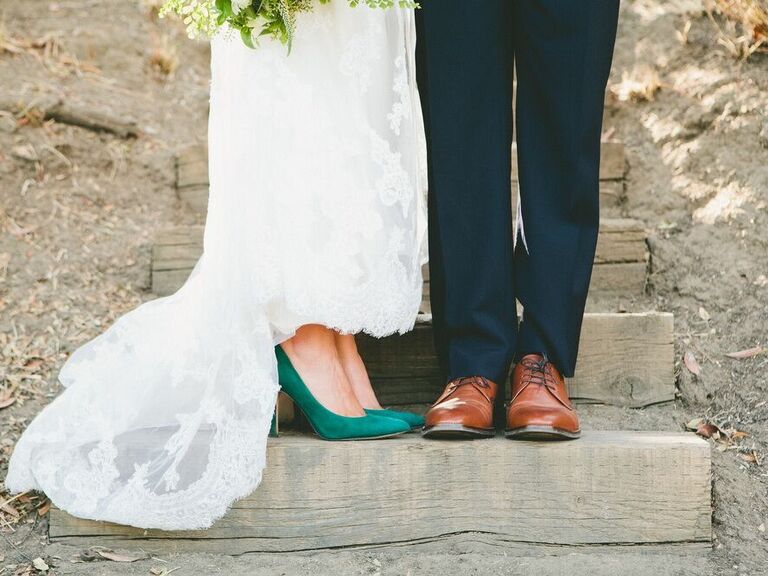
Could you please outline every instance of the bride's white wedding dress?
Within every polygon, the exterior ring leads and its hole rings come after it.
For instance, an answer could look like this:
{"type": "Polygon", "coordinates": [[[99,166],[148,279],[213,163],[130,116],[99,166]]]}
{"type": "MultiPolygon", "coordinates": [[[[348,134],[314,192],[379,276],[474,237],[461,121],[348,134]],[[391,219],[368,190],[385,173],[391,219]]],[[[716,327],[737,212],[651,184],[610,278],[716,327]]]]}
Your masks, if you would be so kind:
{"type": "Polygon", "coordinates": [[[175,295],[150,302],[121,318],[106,332],[74,353],[59,375],[66,390],[33,421],[16,446],[5,483],[10,491],[41,489],[61,508],[79,517],[159,529],[198,529],[210,526],[232,502],[257,488],[265,465],[267,437],[278,389],[274,347],[302,325],[315,322],[348,333],[363,331],[378,337],[411,329],[420,303],[425,240],[425,153],[414,66],[415,25],[412,10],[350,8],[346,0],[335,0],[300,18],[292,52],[268,40],[255,50],[244,47],[237,36],[215,38],[212,43],[212,75],[209,131],[210,197],[204,254],[186,285],[175,295]]]}

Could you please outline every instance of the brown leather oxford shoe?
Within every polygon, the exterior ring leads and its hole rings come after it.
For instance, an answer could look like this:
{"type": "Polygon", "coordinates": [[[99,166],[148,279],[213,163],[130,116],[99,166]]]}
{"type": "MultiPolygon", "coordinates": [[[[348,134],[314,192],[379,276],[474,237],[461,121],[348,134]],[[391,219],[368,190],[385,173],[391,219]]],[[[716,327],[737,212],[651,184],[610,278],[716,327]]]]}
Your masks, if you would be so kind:
{"type": "Polygon", "coordinates": [[[530,354],[523,357],[515,366],[512,377],[512,398],[507,409],[506,437],[514,439],[535,440],[577,439],[581,434],[579,420],[568,395],[564,379],[556,367],[543,356],[538,354],[530,354]]]}
{"type": "Polygon", "coordinates": [[[456,379],[449,382],[443,393],[425,415],[425,425],[423,429],[423,436],[429,438],[482,438],[494,436],[493,409],[498,386],[488,379],[478,376],[472,376],[456,379]]]}

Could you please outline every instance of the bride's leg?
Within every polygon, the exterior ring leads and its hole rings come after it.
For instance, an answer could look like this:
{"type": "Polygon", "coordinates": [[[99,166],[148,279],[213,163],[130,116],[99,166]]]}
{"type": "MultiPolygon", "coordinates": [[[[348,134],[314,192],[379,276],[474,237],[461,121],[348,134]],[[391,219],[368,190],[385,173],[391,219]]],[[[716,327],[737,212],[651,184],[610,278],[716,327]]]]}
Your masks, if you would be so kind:
{"type": "Polygon", "coordinates": [[[334,331],[319,325],[306,325],[297,330],[296,335],[281,345],[286,354],[306,385],[321,404],[338,415],[353,417],[366,415],[364,410],[348,378],[337,349],[334,331]]]}
{"type": "Polygon", "coordinates": [[[341,363],[353,390],[358,400],[363,407],[367,409],[380,409],[382,408],[373,389],[364,363],[358,352],[355,339],[353,335],[343,335],[335,332],[336,345],[341,363]]]}

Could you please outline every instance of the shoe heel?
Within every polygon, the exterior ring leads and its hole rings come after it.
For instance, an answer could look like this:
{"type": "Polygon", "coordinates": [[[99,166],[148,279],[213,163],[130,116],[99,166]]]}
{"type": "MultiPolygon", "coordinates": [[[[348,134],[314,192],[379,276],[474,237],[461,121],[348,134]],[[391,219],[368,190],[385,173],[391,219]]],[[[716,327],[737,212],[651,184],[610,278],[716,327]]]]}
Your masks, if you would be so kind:
{"type": "Polygon", "coordinates": [[[275,438],[279,437],[279,412],[280,404],[279,399],[276,402],[271,424],[269,435],[269,437],[275,438]]]}

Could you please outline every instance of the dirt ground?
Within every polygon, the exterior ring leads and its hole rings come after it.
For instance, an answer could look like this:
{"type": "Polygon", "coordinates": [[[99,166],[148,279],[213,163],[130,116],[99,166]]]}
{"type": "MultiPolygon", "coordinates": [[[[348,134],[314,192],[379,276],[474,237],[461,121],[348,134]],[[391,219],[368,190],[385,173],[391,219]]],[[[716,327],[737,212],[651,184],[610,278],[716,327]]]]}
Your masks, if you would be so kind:
{"type": "MultiPolygon", "coordinates": [[[[552,550],[548,549],[486,550],[467,544],[419,551],[352,551],[301,556],[249,555],[237,559],[193,554],[126,563],[106,561],[76,562],[82,551],[46,542],[46,502],[40,495],[26,495],[0,507],[0,576],[39,573],[31,565],[37,557],[50,564],[52,574],[159,574],[178,568],[177,574],[570,574],[589,571],[594,574],[768,574],[768,353],[749,353],[739,360],[725,355],[768,345],[768,54],[756,54],[744,62],[730,54],[698,0],[628,0],[624,1],[605,129],[608,135],[625,143],[630,167],[624,214],[647,223],[653,270],[646,298],[620,303],[623,309],[674,311],[679,401],[637,411],[595,407],[582,409],[587,427],[679,430],[693,418],[705,418],[731,434],[731,441],[713,441],[715,543],[712,551],[693,555],[669,551],[552,550]]],[[[56,372],[70,352],[138,303],[149,299],[149,262],[152,238],[159,229],[195,219],[177,202],[173,189],[173,153],[183,145],[205,141],[208,75],[208,47],[187,41],[178,27],[152,17],[150,0],[61,0],[57,2],[0,0],[0,381],[0,479],[5,476],[8,458],[24,426],[58,391],[56,372]],[[99,121],[119,134],[72,126],[74,112],[97,111],[99,121]],[[53,120],[44,119],[38,109],[61,101],[53,120]],[[139,137],[121,135],[127,122],[135,123],[139,137]]],[[[722,18],[717,20],[726,35],[733,36],[722,18]]],[[[0,504],[10,497],[0,489],[0,504]]]]}

